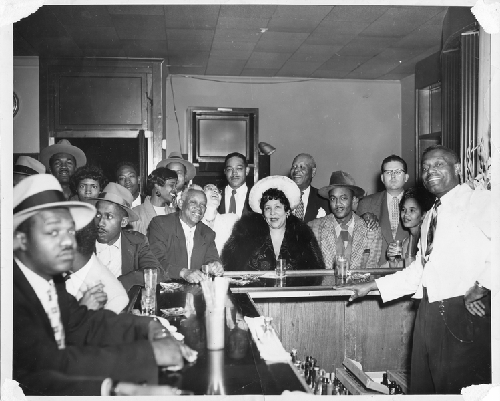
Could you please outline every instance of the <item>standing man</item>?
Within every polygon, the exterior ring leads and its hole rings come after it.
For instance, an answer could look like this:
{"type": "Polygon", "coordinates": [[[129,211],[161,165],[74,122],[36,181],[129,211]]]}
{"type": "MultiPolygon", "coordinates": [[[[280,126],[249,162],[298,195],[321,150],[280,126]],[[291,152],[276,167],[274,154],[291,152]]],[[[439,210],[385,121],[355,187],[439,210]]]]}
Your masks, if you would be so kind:
{"type": "Polygon", "coordinates": [[[343,287],[355,291],[350,300],[365,296],[369,291],[379,289],[383,303],[410,294],[422,299],[417,313],[413,336],[410,390],[412,394],[460,394],[461,388],[474,384],[491,383],[491,213],[491,192],[486,190],[473,190],[466,184],[459,185],[460,162],[457,155],[451,149],[438,145],[427,148],[422,155],[422,179],[426,188],[437,197],[434,207],[428,212],[422,225],[422,232],[416,260],[406,269],[368,283],[343,287]]]}
{"type": "Polygon", "coordinates": [[[357,214],[362,217],[370,228],[374,228],[378,224],[380,225],[382,234],[382,248],[378,265],[388,264],[387,251],[389,244],[397,240],[403,241],[408,236],[408,232],[404,230],[400,221],[400,216],[399,203],[403,195],[405,182],[406,183],[410,177],[407,173],[407,164],[402,158],[396,155],[391,155],[384,159],[381,166],[381,180],[387,190],[367,196],[360,200],[357,210],[357,214]]]}
{"type": "Polygon", "coordinates": [[[117,183],[124,187],[128,189],[132,195],[133,199],[131,207],[134,207],[142,204],[142,199],[141,197],[139,183],[141,179],[139,173],[137,166],[134,163],[125,161],[127,162],[120,162],[117,167],[116,172],[116,177],[117,183]]]}
{"type": "Polygon", "coordinates": [[[377,263],[380,256],[381,240],[380,228],[369,230],[364,221],[353,212],[358,202],[359,198],[363,196],[364,190],[356,185],[354,180],[349,174],[342,171],[337,171],[332,173],[330,180],[330,185],[324,187],[319,190],[319,195],[329,199],[332,213],[324,217],[312,220],[308,224],[312,229],[317,239],[322,252],[326,268],[333,268],[336,257],[342,255],[348,260],[350,269],[371,268],[377,267],[377,263]]]}
{"type": "Polygon", "coordinates": [[[45,168],[55,176],[61,185],[66,200],[69,200],[73,194],[70,187],[70,179],[77,168],[86,165],[87,159],[83,151],[77,147],[72,145],[68,140],[62,139],[57,144],[46,147],[40,153],[40,159],[45,168]]]}
{"type": "Polygon", "coordinates": [[[161,161],[157,164],[156,168],[165,167],[177,173],[177,182],[176,186],[177,196],[174,203],[176,208],[182,193],[186,188],[190,181],[195,177],[196,173],[196,169],[194,165],[188,161],[184,160],[180,152],[176,152],[174,151],[169,154],[168,158],[161,161]]]}
{"type": "Polygon", "coordinates": [[[46,170],[44,165],[39,161],[28,156],[19,156],[14,167],[13,174],[13,184],[14,186],[27,177],[36,174],[44,174],[46,170]]]}
{"type": "Polygon", "coordinates": [[[194,186],[184,190],[179,203],[180,211],[168,215],[155,217],[151,220],[148,231],[148,236],[151,246],[151,251],[159,261],[164,271],[172,278],[182,278],[191,283],[196,283],[203,280],[204,276],[201,270],[202,265],[209,265],[209,269],[215,274],[221,274],[223,270],[215,243],[215,232],[207,226],[201,222],[205,212],[207,202],[206,195],[200,187],[194,186]]]}
{"type": "Polygon", "coordinates": [[[301,191],[301,201],[293,213],[298,217],[307,223],[313,220],[313,219],[323,217],[330,213],[329,205],[327,200],[320,197],[317,189],[311,186],[312,179],[316,174],[316,162],[310,154],[301,153],[294,158],[290,171],[290,177],[297,185],[301,191]]]}
{"type": "Polygon", "coordinates": [[[163,276],[159,262],[153,255],[150,250],[147,238],[141,233],[124,229],[128,223],[138,220],[138,214],[131,209],[132,195],[127,189],[116,183],[109,183],[95,200],[97,211],[94,221],[98,231],[96,246],[97,256],[102,263],[118,278],[127,291],[134,285],[144,285],[143,268],[158,268],[158,282],[167,278],[163,276]]]}
{"type": "Polygon", "coordinates": [[[227,155],[225,159],[225,165],[224,172],[228,183],[222,192],[222,199],[218,211],[221,214],[230,213],[234,213],[239,217],[250,212],[250,207],[248,203],[249,189],[246,183],[246,178],[250,171],[246,157],[242,153],[234,152],[227,155]]]}

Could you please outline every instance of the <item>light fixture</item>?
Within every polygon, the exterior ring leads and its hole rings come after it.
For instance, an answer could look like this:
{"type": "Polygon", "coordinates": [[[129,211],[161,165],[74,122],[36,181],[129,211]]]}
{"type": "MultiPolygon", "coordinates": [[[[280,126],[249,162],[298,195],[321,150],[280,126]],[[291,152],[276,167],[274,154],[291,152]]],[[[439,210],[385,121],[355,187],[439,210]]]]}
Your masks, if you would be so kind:
{"type": "Polygon", "coordinates": [[[265,142],[259,142],[258,145],[258,147],[261,153],[265,155],[272,155],[276,150],[277,149],[273,146],[265,142]]]}

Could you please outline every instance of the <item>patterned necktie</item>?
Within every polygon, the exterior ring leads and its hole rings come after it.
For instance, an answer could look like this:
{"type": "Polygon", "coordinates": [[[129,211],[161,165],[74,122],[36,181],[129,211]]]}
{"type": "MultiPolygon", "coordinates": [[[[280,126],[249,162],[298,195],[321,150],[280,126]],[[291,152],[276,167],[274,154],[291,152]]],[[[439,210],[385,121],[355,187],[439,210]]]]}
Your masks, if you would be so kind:
{"type": "Polygon", "coordinates": [[[57,343],[59,349],[65,348],[65,340],[64,329],[61,320],[60,312],[57,300],[56,290],[53,282],[50,282],[50,288],[47,293],[48,293],[48,315],[54,334],[55,339],[57,343]]]}
{"type": "Polygon", "coordinates": [[[341,224],[341,230],[339,236],[337,240],[337,256],[342,255],[346,257],[349,261],[350,255],[347,255],[347,250],[349,241],[349,237],[348,226],[345,224],[341,224]]]}
{"type": "Polygon", "coordinates": [[[301,196],[300,201],[298,205],[295,210],[295,216],[302,220],[304,219],[304,204],[302,199],[303,193],[303,191],[301,191],[301,196]]]}
{"type": "Polygon", "coordinates": [[[424,260],[424,267],[427,262],[429,258],[430,253],[432,252],[433,246],[433,241],[437,224],[437,209],[440,205],[441,204],[440,199],[437,199],[434,204],[433,208],[432,209],[432,213],[430,222],[427,234],[427,245],[424,260]]]}
{"type": "Polygon", "coordinates": [[[236,204],[235,197],[236,191],[234,188],[232,191],[232,196],[231,194],[230,200],[229,213],[236,213],[236,204]]]}
{"type": "Polygon", "coordinates": [[[395,239],[399,223],[399,201],[397,197],[393,197],[392,199],[391,216],[390,221],[391,225],[391,229],[393,237],[395,239]]]}

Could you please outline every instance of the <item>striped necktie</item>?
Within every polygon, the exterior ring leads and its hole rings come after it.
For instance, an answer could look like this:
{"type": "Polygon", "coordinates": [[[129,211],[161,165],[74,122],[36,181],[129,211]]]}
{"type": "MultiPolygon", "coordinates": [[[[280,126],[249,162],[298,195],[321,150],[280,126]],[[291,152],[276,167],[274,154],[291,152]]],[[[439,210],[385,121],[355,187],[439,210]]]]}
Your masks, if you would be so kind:
{"type": "Polygon", "coordinates": [[[300,201],[298,205],[295,210],[295,216],[302,220],[304,219],[304,204],[302,199],[303,193],[303,191],[301,191],[301,196],[300,201]]]}
{"type": "Polygon", "coordinates": [[[424,266],[428,260],[433,248],[433,241],[436,229],[437,223],[437,209],[440,205],[441,204],[440,199],[437,199],[434,204],[432,211],[431,218],[427,234],[427,243],[425,255],[424,260],[424,266]]]}
{"type": "Polygon", "coordinates": [[[392,199],[391,214],[390,221],[391,225],[391,229],[394,240],[395,239],[399,223],[399,201],[397,197],[393,197],[392,199]]]}
{"type": "Polygon", "coordinates": [[[232,194],[230,198],[229,213],[236,213],[236,204],[235,197],[236,191],[234,188],[232,191],[232,194]]]}
{"type": "Polygon", "coordinates": [[[63,325],[62,325],[59,307],[57,300],[57,295],[54,283],[51,280],[49,290],[47,291],[48,295],[48,315],[54,334],[55,339],[57,343],[59,349],[65,348],[65,337],[63,325]]]}

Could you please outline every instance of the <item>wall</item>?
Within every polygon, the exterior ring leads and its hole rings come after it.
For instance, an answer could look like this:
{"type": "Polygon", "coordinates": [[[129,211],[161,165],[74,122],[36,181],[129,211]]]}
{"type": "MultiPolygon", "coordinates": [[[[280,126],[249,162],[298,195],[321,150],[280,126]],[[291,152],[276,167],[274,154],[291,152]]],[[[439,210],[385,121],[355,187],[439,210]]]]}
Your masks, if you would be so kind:
{"type": "Polygon", "coordinates": [[[410,177],[405,187],[408,188],[415,185],[416,179],[416,147],[415,114],[416,110],[415,101],[415,75],[411,75],[401,80],[401,146],[401,157],[407,162],[408,168],[408,173],[410,177]]]}
{"type": "Polygon", "coordinates": [[[39,61],[38,57],[14,57],[13,62],[14,90],[19,97],[20,107],[19,111],[13,121],[13,153],[39,153],[39,61]]]}
{"type": "Polygon", "coordinates": [[[317,187],[327,185],[332,171],[341,169],[351,174],[359,185],[369,193],[376,192],[379,179],[380,163],[384,157],[393,153],[401,154],[401,94],[399,81],[369,81],[316,79],[312,80],[208,77],[198,78],[172,75],[167,79],[166,100],[166,124],[167,154],[182,145],[182,153],[187,153],[185,130],[186,124],[186,108],[192,106],[259,108],[259,139],[275,146],[277,150],[271,157],[271,174],[287,174],[294,156],[301,151],[313,154],[318,166],[318,172],[312,183],[317,187]],[[179,128],[174,113],[174,105],[177,112],[179,128]]]}

